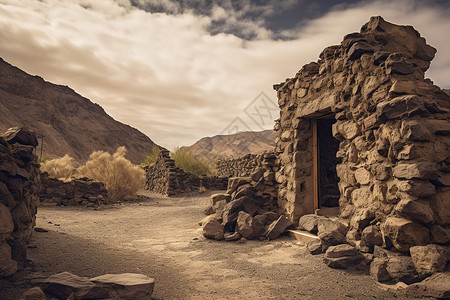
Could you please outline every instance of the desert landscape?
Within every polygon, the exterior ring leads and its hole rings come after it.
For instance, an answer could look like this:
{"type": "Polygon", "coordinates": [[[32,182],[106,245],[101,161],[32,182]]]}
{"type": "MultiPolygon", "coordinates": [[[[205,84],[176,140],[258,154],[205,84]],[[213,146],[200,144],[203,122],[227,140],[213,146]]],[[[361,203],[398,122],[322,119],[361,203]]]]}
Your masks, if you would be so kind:
{"type": "MultiPolygon", "coordinates": [[[[91,96],[109,96],[110,109],[133,122],[146,118],[144,129],[153,124],[154,137],[112,118],[104,108],[67,86],[51,83],[0,58],[0,247],[0,299],[264,299],[450,299],[450,88],[436,84],[425,75],[438,52],[414,26],[393,23],[376,14],[365,21],[358,32],[346,33],[341,40],[317,53],[318,60],[307,62],[291,77],[272,85],[277,102],[263,91],[248,104],[228,97],[241,112],[223,109],[224,86],[212,90],[217,96],[214,109],[205,104],[215,80],[213,76],[197,85],[179,84],[186,94],[165,86],[163,71],[154,78],[160,89],[154,89],[153,82],[141,86],[151,71],[124,58],[123,71],[116,73],[116,67],[96,61],[98,70],[109,70],[111,78],[89,74],[96,82],[69,76],[91,96]],[[125,77],[140,73],[131,84],[133,89],[118,84],[125,77]],[[226,119],[227,124],[218,135],[199,135],[217,128],[226,119]],[[181,95],[191,106],[177,107],[181,95]],[[161,99],[175,99],[172,106],[161,99]],[[146,116],[157,107],[160,112],[146,116]]],[[[74,15],[101,11],[116,19],[127,15],[148,22],[156,15],[160,18],[193,17],[213,18],[203,38],[231,37],[245,41],[240,47],[263,57],[258,41],[281,43],[288,48],[303,39],[285,36],[302,27],[285,31],[269,26],[269,18],[284,14],[290,20],[289,7],[304,13],[299,3],[281,1],[274,12],[272,4],[249,4],[245,6],[217,1],[213,7],[167,1],[162,8],[151,2],[105,1],[102,7],[95,3],[70,4],[74,15]],[[256,25],[266,24],[270,39],[259,30],[249,34],[248,24],[258,10],[268,11],[256,25]],[[222,6],[235,14],[236,27],[227,27],[222,6]]],[[[345,6],[319,1],[325,10],[315,7],[319,21],[349,12],[357,16],[360,8],[379,9],[378,1],[345,6]]],[[[0,1],[0,14],[9,19],[11,11],[29,13],[28,8],[0,1]]],[[[438,0],[426,7],[440,16],[449,6],[438,0]]],[[[13,34],[8,36],[11,42],[0,47],[0,56],[12,54],[13,34]]],[[[279,71],[275,68],[272,74],[261,72],[256,80],[266,80],[279,71]]],[[[33,7],[38,15],[47,4],[45,0],[33,7]]],[[[83,67],[71,65],[67,72],[75,72],[83,67]]],[[[398,12],[394,3],[383,9],[398,12]]],[[[76,53],[74,44],[65,48],[76,53]]],[[[444,74],[437,67],[432,74],[444,74]]]]}

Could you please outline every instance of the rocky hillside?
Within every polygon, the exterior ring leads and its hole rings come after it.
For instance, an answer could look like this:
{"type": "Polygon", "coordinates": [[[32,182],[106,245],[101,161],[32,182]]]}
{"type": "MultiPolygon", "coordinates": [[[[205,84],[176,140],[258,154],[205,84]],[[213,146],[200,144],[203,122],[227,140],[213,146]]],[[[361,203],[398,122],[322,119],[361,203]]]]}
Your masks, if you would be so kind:
{"type": "Polygon", "coordinates": [[[150,153],[155,143],[138,130],[115,120],[106,113],[103,108],[78,94],[67,86],[56,85],[45,81],[40,77],[32,76],[0,59],[0,134],[10,127],[17,126],[24,126],[44,136],[44,152],[47,157],[61,156],[68,154],[80,161],[86,160],[93,151],[100,150],[113,152],[120,146],[124,146],[128,149],[127,158],[136,164],[143,161],[146,153],[150,153]]]}
{"type": "Polygon", "coordinates": [[[274,149],[275,141],[275,136],[273,130],[266,130],[264,131],[254,132],[250,131],[246,132],[241,132],[230,135],[219,135],[211,137],[206,137],[201,139],[194,144],[188,147],[191,150],[195,157],[202,157],[211,160],[216,160],[223,157],[230,157],[237,158],[250,153],[255,154],[261,153],[265,151],[270,151],[274,149]]]}

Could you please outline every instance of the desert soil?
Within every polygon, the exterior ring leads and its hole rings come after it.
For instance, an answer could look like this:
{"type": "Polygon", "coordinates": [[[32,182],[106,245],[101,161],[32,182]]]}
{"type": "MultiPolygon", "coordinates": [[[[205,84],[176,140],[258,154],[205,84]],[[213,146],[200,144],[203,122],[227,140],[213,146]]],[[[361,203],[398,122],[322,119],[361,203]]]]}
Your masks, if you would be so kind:
{"type": "MultiPolygon", "coordinates": [[[[107,206],[95,209],[70,207],[39,207],[36,226],[49,232],[35,232],[28,250],[28,258],[34,262],[34,270],[47,276],[59,272],[67,271],[80,276],[92,277],[108,273],[132,272],[145,274],[156,279],[154,299],[408,299],[402,289],[396,290],[383,288],[369,276],[360,272],[331,269],[322,262],[323,255],[311,256],[304,245],[285,237],[272,241],[219,242],[205,239],[197,222],[205,217],[203,212],[211,193],[172,198],[165,198],[148,194],[150,198],[124,204],[107,206]]],[[[31,281],[19,273],[16,277],[17,281],[12,283],[4,280],[0,282],[0,299],[16,299],[25,288],[31,285],[31,281]]]]}

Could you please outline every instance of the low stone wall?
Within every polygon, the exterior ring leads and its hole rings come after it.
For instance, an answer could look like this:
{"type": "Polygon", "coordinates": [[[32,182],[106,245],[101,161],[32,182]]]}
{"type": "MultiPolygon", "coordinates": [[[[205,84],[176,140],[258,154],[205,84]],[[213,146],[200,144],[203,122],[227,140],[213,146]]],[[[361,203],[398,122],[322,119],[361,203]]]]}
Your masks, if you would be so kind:
{"type": "Polygon", "coordinates": [[[36,158],[33,153],[38,142],[35,134],[24,129],[15,127],[8,130],[3,137],[0,137],[0,278],[13,275],[17,270],[21,263],[26,262],[26,245],[32,234],[35,223],[35,216],[39,200],[37,193],[39,189],[39,166],[36,162],[36,158]]]}
{"type": "Polygon", "coordinates": [[[257,169],[262,167],[263,160],[267,156],[273,155],[273,153],[264,153],[260,154],[248,154],[242,157],[235,159],[222,159],[217,162],[217,172],[218,176],[225,177],[244,177],[249,176],[254,173],[257,169]]]}
{"type": "Polygon", "coordinates": [[[184,172],[182,169],[176,167],[174,160],[170,159],[169,151],[165,150],[161,150],[159,157],[153,166],[148,167],[146,171],[146,181],[145,188],[148,190],[165,195],[170,196],[193,191],[199,191],[201,187],[213,190],[224,190],[227,188],[228,178],[218,177],[200,176],[184,172]]]}
{"type": "Polygon", "coordinates": [[[42,187],[39,194],[41,205],[79,206],[97,206],[101,204],[106,204],[108,201],[107,191],[103,183],[85,178],[77,179],[67,182],[62,181],[55,178],[49,177],[48,173],[44,171],[41,175],[42,187]]]}

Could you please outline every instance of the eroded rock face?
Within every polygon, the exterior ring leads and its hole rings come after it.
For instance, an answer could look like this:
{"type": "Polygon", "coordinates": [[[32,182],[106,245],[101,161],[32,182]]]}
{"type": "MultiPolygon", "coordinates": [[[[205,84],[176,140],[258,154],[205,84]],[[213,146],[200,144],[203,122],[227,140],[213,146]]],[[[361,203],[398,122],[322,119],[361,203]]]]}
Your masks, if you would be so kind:
{"type": "Polygon", "coordinates": [[[37,143],[36,134],[24,128],[15,127],[8,130],[4,136],[0,136],[0,277],[10,276],[14,274],[26,259],[26,245],[32,234],[35,223],[35,216],[39,202],[39,198],[37,194],[40,184],[39,167],[36,163],[36,159],[33,153],[37,143]]]}
{"type": "Polygon", "coordinates": [[[335,166],[338,179],[340,216],[349,227],[343,239],[338,230],[320,238],[332,245],[346,242],[356,245],[361,241],[361,248],[370,253],[375,245],[380,245],[380,236],[377,231],[365,231],[369,226],[374,226],[381,231],[385,247],[408,253],[411,247],[448,241],[448,231],[450,224],[449,194],[450,174],[448,153],[450,148],[450,95],[423,77],[436,51],[413,27],[392,24],[379,17],[372,17],[369,22],[363,25],[360,32],[346,35],[340,45],[329,46],[323,50],[318,61],[304,65],[294,77],[274,86],[277,93],[281,114],[274,127],[278,137],[275,150],[280,168],[276,175],[279,180],[278,204],[295,224],[300,218],[300,227],[314,228],[314,221],[299,217],[314,213],[313,128],[320,132],[320,118],[332,119],[332,135],[339,145],[336,155],[338,161],[335,166]]]}
{"type": "Polygon", "coordinates": [[[447,262],[447,258],[445,252],[443,248],[437,245],[432,244],[425,246],[415,246],[410,248],[411,257],[415,267],[420,276],[427,276],[431,275],[435,273],[444,271],[447,262]]]}

